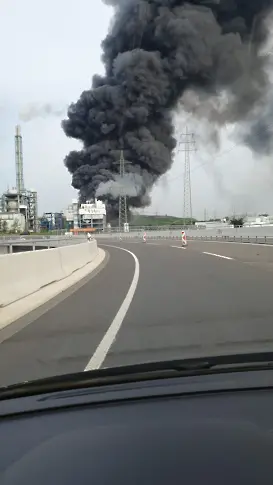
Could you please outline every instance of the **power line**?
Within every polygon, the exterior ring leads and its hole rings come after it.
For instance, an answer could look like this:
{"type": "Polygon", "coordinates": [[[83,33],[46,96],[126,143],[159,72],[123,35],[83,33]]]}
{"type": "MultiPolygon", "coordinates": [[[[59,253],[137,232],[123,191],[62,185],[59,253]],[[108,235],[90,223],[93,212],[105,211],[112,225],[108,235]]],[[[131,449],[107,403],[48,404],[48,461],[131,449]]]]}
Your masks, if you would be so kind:
{"type": "MultiPolygon", "coordinates": [[[[208,164],[212,163],[217,159],[229,153],[239,146],[243,146],[239,141],[229,148],[223,151],[219,154],[215,156],[211,159],[197,165],[191,170],[191,173],[195,172],[194,171],[199,169],[208,164]]],[[[168,183],[176,180],[184,176],[184,172],[168,180],[167,181],[168,183]]],[[[260,128],[261,133],[265,128],[269,128],[273,126],[273,122],[263,127],[260,128]]],[[[177,152],[181,151],[178,148],[177,152]]]]}

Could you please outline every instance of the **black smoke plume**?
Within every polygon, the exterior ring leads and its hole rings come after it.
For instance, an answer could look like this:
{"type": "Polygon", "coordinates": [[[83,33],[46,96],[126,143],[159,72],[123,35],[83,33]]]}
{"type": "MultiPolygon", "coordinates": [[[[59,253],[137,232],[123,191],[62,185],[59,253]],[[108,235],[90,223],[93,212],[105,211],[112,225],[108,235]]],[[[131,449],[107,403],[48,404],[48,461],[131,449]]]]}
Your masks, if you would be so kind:
{"type": "MultiPolygon", "coordinates": [[[[176,108],[183,109],[183,97],[188,91],[199,93],[204,101],[202,105],[202,117],[220,126],[226,123],[248,122],[254,109],[263,102],[269,83],[266,71],[266,57],[259,54],[267,39],[266,20],[271,12],[272,0],[152,0],[104,0],[109,5],[114,6],[114,16],[110,31],[102,44],[105,76],[93,76],[92,87],[82,93],[78,101],[69,107],[67,118],[62,123],[65,134],[83,142],[83,150],[70,152],[64,163],[72,175],[72,184],[79,192],[82,200],[95,197],[98,187],[116,178],[119,168],[120,149],[124,149],[124,158],[131,163],[126,164],[126,171],[136,175],[138,187],[135,196],[128,196],[130,207],[140,207],[149,204],[149,193],[156,180],[171,168],[173,152],[176,144],[173,134],[172,118],[176,108]],[[226,102],[212,110],[209,102],[224,93],[226,102]]],[[[116,216],[118,205],[117,199],[110,194],[105,196],[112,216],[116,216]]],[[[252,138],[244,135],[244,140],[251,145],[252,138]]]]}

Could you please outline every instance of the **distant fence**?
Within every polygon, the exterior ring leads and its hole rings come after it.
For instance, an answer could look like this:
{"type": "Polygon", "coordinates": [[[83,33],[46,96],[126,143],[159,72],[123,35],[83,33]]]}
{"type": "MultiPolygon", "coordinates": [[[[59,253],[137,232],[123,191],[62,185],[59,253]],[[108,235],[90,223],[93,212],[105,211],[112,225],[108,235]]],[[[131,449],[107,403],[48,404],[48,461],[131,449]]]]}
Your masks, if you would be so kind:
{"type": "MultiPolygon", "coordinates": [[[[196,226],[194,225],[189,225],[191,226],[185,225],[186,226],[180,225],[167,225],[151,226],[147,225],[149,226],[129,226],[129,233],[133,232],[133,233],[137,232],[146,231],[161,231],[182,230],[198,230],[196,226]]],[[[109,234],[120,233],[120,231],[119,227],[113,227],[109,228],[106,228],[103,232],[109,234]]]]}
{"type": "MultiPolygon", "coordinates": [[[[212,231],[204,233],[196,232],[195,233],[188,231],[186,234],[189,241],[210,241],[235,243],[264,244],[273,245],[273,235],[265,235],[261,233],[254,235],[237,232],[233,229],[233,233],[227,235],[221,234],[211,234],[212,231]]],[[[117,241],[119,240],[126,241],[133,241],[142,240],[144,232],[140,231],[141,232],[127,233],[117,233],[96,235],[96,240],[101,241],[109,239],[117,241]]],[[[164,231],[160,232],[156,231],[146,231],[146,242],[160,240],[181,240],[181,231],[164,231]]]]}
{"type": "Polygon", "coordinates": [[[146,231],[147,237],[159,236],[166,237],[180,236],[182,230],[186,231],[189,238],[191,235],[206,236],[221,236],[266,237],[273,236],[273,226],[247,227],[246,226],[235,228],[232,226],[208,228],[193,226],[158,226],[154,227],[144,226],[139,227],[130,227],[129,232],[120,232],[118,228],[113,228],[110,230],[106,230],[101,234],[95,234],[95,237],[109,237],[121,234],[124,237],[138,237],[146,231]]]}
{"type": "Polygon", "coordinates": [[[194,237],[190,236],[187,238],[190,240],[197,240],[207,242],[213,241],[216,242],[242,243],[271,245],[273,245],[273,236],[255,236],[231,235],[229,236],[198,236],[194,237]]]}

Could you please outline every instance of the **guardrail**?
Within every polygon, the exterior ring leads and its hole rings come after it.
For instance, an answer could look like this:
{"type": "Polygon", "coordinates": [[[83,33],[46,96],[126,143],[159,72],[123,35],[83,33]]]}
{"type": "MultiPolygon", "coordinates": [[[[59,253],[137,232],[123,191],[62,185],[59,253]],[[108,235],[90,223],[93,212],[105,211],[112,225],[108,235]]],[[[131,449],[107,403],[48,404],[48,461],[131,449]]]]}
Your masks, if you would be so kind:
{"type": "MultiPolygon", "coordinates": [[[[179,233],[183,230],[190,234],[192,234],[231,235],[239,234],[253,236],[273,236],[273,225],[248,226],[236,227],[232,225],[223,225],[218,225],[212,226],[202,226],[190,225],[186,226],[178,225],[150,226],[130,226],[128,233],[121,232],[123,234],[134,234],[140,232],[153,233],[172,232],[179,233]]],[[[106,228],[103,234],[111,235],[120,234],[119,227],[113,227],[110,229],[106,228]]],[[[101,234],[95,233],[95,237],[96,236],[101,234]]]]}
{"type": "MultiPolygon", "coordinates": [[[[193,225],[168,225],[152,226],[146,225],[148,226],[130,226],[130,232],[149,231],[156,231],[177,230],[191,230],[195,231],[198,230],[197,226],[193,225]]],[[[109,229],[107,227],[104,231],[104,233],[111,234],[120,233],[120,231],[119,227],[113,227],[109,229]]]]}
{"type": "MultiPolygon", "coordinates": [[[[187,234],[188,241],[221,242],[253,244],[273,245],[273,236],[246,236],[232,235],[228,236],[224,235],[216,236],[210,235],[212,236],[194,236],[187,234]]],[[[136,240],[143,240],[143,234],[128,234],[124,233],[125,234],[100,235],[95,236],[98,241],[105,239],[110,238],[117,241],[119,240],[123,241],[136,240]]],[[[158,235],[147,232],[146,237],[147,243],[150,239],[151,241],[162,240],[181,240],[181,234],[175,234],[171,232],[167,233],[166,230],[165,234],[158,235]]]]}
{"type": "Polygon", "coordinates": [[[33,236],[13,236],[7,235],[5,236],[0,236],[0,244],[4,242],[20,242],[47,241],[65,240],[67,241],[71,240],[86,239],[81,236],[33,236]]]}
{"type": "Polygon", "coordinates": [[[20,252],[20,248],[22,248],[22,251],[34,251],[37,249],[48,249],[56,247],[68,246],[87,242],[86,241],[86,238],[78,237],[65,237],[55,236],[57,237],[29,238],[24,238],[4,239],[0,240],[0,253],[7,253],[20,252]]]}
{"type": "Polygon", "coordinates": [[[273,245],[273,236],[254,236],[256,237],[250,236],[201,236],[193,237],[191,236],[187,239],[192,240],[197,240],[206,242],[210,242],[214,241],[214,242],[245,243],[254,244],[273,245]]]}

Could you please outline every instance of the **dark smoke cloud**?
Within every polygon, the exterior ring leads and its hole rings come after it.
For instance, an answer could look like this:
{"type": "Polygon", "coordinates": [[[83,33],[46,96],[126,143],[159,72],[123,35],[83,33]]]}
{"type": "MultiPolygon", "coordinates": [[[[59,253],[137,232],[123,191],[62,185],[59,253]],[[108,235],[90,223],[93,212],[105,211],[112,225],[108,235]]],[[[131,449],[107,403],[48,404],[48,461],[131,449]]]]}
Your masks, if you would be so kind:
{"type": "MultiPolygon", "coordinates": [[[[273,0],[194,0],[186,2],[179,0],[105,0],[106,4],[113,6],[115,11],[110,31],[102,45],[105,76],[93,76],[92,89],[83,92],[77,102],[69,107],[67,119],[61,123],[66,135],[83,141],[83,150],[69,153],[64,162],[72,175],[72,185],[79,190],[81,199],[94,197],[100,184],[113,180],[119,169],[118,164],[120,149],[124,149],[125,159],[131,163],[126,166],[127,172],[141,175],[143,183],[137,195],[129,198],[129,206],[140,207],[149,203],[149,194],[155,181],[171,167],[173,151],[176,145],[173,133],[172,121],[174,110],[183,109],[183,100],[189,90],[203,96],[201,115],[194,103],[185,103],[185,108],[219,126],[227,123],[246,122],[250,117],[251,112],[262,102],[268,86],[265,57],[259,56],[260,49],[267,40],[267,31],[264,21],[272,7],[273,0]],[[226,102],[212,105],[211,100],[222,96],[223,91],[226,102]]],[[[117,200],[105,195],[114,215],[117,210],[117,200]]],[[[251,145],[251,138],[245,141],[251,145]]]]}
{"type": "Polygon", "coordinates": [[[253,110],[252,116],[247,119],[239,128],[237,135],[237,139],[243,139],[244,143],[252,148],[257,155],[270,155],[273,151],[273,97],[271,92],[265,98],[263,103],[259,104],[255,110],[253,110]]]}

